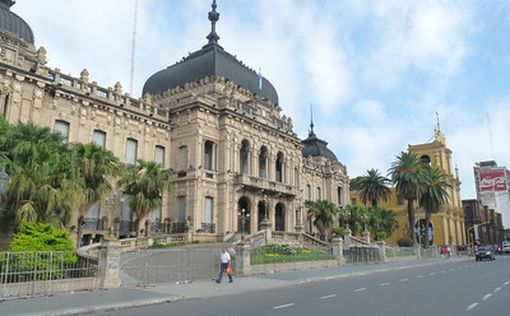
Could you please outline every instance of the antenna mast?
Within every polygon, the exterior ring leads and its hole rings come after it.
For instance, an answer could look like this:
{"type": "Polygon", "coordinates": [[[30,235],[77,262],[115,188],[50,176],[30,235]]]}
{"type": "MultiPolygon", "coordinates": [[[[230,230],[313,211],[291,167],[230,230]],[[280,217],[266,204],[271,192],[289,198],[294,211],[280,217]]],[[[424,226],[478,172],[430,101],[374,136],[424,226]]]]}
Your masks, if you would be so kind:
{"type": "Polygon", "coordinates": [[[134,5],[133,29],[132,38],[131,52],[130,71],[130,78],[129,91],[132,96],[133,94],[133,87],[135,68],[135,56],[136,40],[137,26],[138,4],[138,0],[135,0],[134,5]]]}

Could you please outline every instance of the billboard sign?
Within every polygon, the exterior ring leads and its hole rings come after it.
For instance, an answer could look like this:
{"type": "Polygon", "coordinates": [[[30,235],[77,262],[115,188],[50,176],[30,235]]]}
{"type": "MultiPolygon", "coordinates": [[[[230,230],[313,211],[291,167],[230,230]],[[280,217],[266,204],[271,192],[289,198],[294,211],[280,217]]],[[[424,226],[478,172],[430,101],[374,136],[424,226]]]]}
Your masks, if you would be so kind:
{"type": "Polygon", "coordinates": [[[507,189],[505,170],[503,169],[491,169],[489,170],[480,170],[479,174],[480,178],[480,192],[495,192],[506,191],[507,189]]]}

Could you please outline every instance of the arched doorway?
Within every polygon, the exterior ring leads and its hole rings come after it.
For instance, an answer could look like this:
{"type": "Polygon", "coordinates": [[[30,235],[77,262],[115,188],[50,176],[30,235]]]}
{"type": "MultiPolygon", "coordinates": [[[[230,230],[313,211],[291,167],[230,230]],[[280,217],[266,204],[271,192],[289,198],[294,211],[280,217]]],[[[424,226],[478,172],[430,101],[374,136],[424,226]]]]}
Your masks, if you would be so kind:
{"type": "Polygon", "coordinates": [[[250,227],[251,211],[251,207],[249,199],[244,196],[239,199],[238,204],[238,231],[242,234],[250,234],[251,232],[250,227]]]}
{"type": "Polygon", "coordinates": [[[259,201],[258,206],[258,230],[261,230],[261,223],[266,217],[266,212],[267,206],[265,201],[259,201]]]}
{"type": "Polygon", "coordinates": [[[416,240],[420,245],[424,247],[426,245],[431,246],[434,242],[434,233],[433,226],[431,222],[428,223],[428,228],[426,228],[425,219],[421,219],[416,222],[415,227],[415,236],[416,240]],[[427,243],[428,240],[428,245],[427,243]]]}
{"type": "Polygon", "coordinates": [[[280,202],[281,203],[277,203],[275,207],[275,230],[278,231],[285,231],[285,208],[284,204],[280,202]]]}

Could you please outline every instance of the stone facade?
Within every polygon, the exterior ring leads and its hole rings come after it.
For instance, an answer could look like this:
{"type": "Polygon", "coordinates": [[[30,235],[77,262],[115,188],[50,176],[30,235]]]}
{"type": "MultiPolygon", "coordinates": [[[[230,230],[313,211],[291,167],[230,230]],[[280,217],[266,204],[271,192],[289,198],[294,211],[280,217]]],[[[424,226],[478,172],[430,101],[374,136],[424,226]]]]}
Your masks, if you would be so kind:
{"type": "MultiPolygon", "coordinates": [[[[58,69],[46,68],[46,50],[42,47],[38,49],[15,34],[0,29],[0,113],[10,122],[31,122],[40,126],[47,126],[64,134],[69,142],[95,142],[110,150],[124,163],[132,163],[135,159],[154,160],[173,170],[172,189],[169,195],[165,195],[162,209],[153,211],[149,218],[140,219],[142,233],[175,233],[188,232],[195,240],[226,240],[236,232],[250,234],[259,231],[261,220],[266,219],[274,230],[292,231],[304,229],[306,218],[305,201],[313,198],[306,193],[306,187],[314,188],[313,199],[322,198],[341,206],[350,200],[346,167],[336,160],[318,155],[302,156],[303,143],[293,130],[292,120],[284,115],[278,105],[221,76],[208,76],[167,90],[156,95],[147,94],[141,98],[134,98],[123,92],[121,84],[117,82],[113,87],[105,88],[90,80],[88,71],[84,68],[79,77],[65,75],[58,69]]],[[[100,205],[94,206],[84,220],[85,237],[100,239],[108,234],[126,238],[132,235],[132,217],[120,187],[100,205]]],[[[76,217],[70,221],[69,228],[76,232],[76,217]]],[[[307,227],[311,233],[314,227],[307,227]]]]}
{"type": "Polygon", "coordinates": [[[478,199],[467,199],[462,201],[463,208],[465,219],[467,239],[469,244],[488,245],[501,245],[501,243],[504,239],[504,231],[502,219],[502,215],[494,210],[483,204],[478,199]]]}

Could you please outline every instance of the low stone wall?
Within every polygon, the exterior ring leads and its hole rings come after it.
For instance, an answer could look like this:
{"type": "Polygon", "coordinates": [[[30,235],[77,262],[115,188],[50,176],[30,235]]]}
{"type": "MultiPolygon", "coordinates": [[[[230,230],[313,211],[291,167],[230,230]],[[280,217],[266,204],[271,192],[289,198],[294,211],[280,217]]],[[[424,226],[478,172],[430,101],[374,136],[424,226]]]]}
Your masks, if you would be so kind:
{"type": "Polygon", "coordinates": [[[96,277],[91,277],[87,278],[65,279],[58,280],[30,282],[16,283],[11,283],[0,285],[0,298],[35,296],[38,295],[47,295],[64,292],[87,290],[90,290],[98,288],[100,279],[96,277]]]}
{"type": "Polygon", "coordinates": [[[266,273],[277,272],[282,272],[296,270],[301,270],[313,268],[320,268],[337,267],[339,263],[335,260],[319,260],[317,261],[296,262],[288,263],[260,264],[250,266],[250,270],[246,275],[262,274],[266,273]]]}

